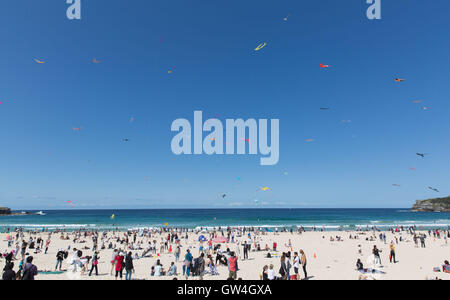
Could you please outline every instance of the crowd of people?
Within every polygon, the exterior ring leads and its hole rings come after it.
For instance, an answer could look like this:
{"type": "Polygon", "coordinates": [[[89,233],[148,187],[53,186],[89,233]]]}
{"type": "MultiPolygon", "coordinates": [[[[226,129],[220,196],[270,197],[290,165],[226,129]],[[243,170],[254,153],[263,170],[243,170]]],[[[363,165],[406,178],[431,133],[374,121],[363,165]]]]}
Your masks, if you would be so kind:
{"type": "MultiPolygon", "coordinates": [[[[99,276],[99,264],[101,257],[106,258],[103,253],[106,249],[111,252],[109,276],[117,280],[130,280],[134,279],[136,261],[146,258],[153,258],[154,263],[148,266],[148,277],[202,279],[206,276],[217,276],[226,269],[226,279],[233,280],[242,279],[238,276],[239,270],[239,262],[249,260],[254,252],[264,252],[264,258],[279,258],[279,264],[270,263],[263,266],[260,280],[290,280],[309,279],[307,271],[307,256],[302,248],[295,252],[290,238],[283,246],[287,251],[280,252],[276,240],[270,246],[262,239],[270,232],[261,228],[220,228],[208,231],[202,228],[196,229],[170,228],[131,230],[125,232],[81,230],[69,232],[61,230],[51,231],[44,229],[39,232],[17,228],[12,231],[8,231],[6,236],[8,249],[4,250],[2,255],[5,260],[2,279],[7,280],[19,279],[32,280],[41,272],[45,274],[58,273],[77,274],[81,277],[86,276],[99,276]],[[33,264],[33,255],[47,255],[53,240],[58,239],[69,242],[67,248],[57,248],[55,260],[55,267],[51,270],[42,270],[33,264]],[[164,265],[160,259],[162,255],[173,258],[169,264],[164,265]]],[[[349,240],[357,240],[364,236],[366,241],[387,243],[386,233],[373,228],[369,231],[358,230],[350,234],[349,240]]],[[[417,247],[425,248],[426,233],[416,233],[415,228],[392,228],[390,233],[403,232],[409,234],[417,247]]],[[[397,264],[396,246],[405,238],[396,236],[389,244],[389,262],[397,264]]],[[[428,236],[445,240],[445,245],[450,235],[448,230],[429,230],[428,236]]],[[[381,250],[375,245],[372,250],[373,266],[382,265],[381,250]]],[[[270,233],[276,236],[280,233],[301,234],[307,231],[302,227],[296,230],[284,229],[270,233]]],[[[330,236],[329,242],[341,242],[345,239],[340,235],[330,236]]],[[[358,271],[367,272],[362,262],[359,258],[356,265],[358,271]]],[[[450,274],[450,269],[447,259],[442,267],[442,272],[450,274]]],[[[313,227],[311,231],[325,231],[313,227]]],[[[362,255],[360,246],[357,252],[362,255]]],[[[103,273],[106,267],[102,266],[103,273]]]]}

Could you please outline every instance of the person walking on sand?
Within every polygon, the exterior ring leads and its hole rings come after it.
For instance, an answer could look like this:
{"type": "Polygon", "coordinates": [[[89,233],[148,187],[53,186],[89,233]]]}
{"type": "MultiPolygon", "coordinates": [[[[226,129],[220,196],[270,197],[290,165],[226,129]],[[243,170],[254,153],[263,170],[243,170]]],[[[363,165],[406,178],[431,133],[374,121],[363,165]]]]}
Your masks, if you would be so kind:
{"type": "Polygon", "coordinates": [[[90,277],[92,273],[95,268],[96,277],[97,275],[98,277],[98,262],[99,258],[98,253],[99,252],[95,251],[92,259],[92,264],[91,269],[89,273],[89,275],[90,277]]]}
{"type": "Polygon", "coordinates": [[[307,265],[307,259],[305,254],[303,250],[300,250],[299,252],[301,256],[301,263],[303,270],[305,278],[306,279],[308,278],[307,273],[306,267],[307,265]]]}

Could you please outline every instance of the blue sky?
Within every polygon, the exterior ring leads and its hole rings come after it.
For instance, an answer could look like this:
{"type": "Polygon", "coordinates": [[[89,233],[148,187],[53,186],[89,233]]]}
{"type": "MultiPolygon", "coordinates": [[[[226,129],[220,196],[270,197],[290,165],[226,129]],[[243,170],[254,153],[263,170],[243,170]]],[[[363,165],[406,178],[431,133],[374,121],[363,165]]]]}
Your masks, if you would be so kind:
{"type": "Polygon", "coordinates": [[[0,204],[17,209],[65,209],[69,200],[78,208],[293,207],[410,207],[415,200],[449,195],[449,183],[450,107],[448,17],[449,1],[382,1],[382,20],[370,21],[366,17],[367,4],[363,0],[241,1],[194,0],[152,1],[82,0],[82,20],[67,20],[65,0],[20,0],[0,3],[0,156],[0,204]],[[259,155],[174,156],[170,148],[172,121],[178,118],[192,119],[194,110],[202,110],[205,117],[231,118],[280,119],[280,162],[274,166],[259,166],[259,155]],[[254,192],[262,186],[271,187],[271,192],[254,192]],[[262,42],[268,43],[260,52],[252,50],[262,42]],[[320,63],[332,65],[328,70],[319,68],[320,63]],[[406,82],[394,83],[394,77],[405,78],[406,82]],[[430,153],[423,160],[415,152],[430,153]],[[439,188],[439,193],[428,190],[428,186],[439,188]],[[37,65],[35,58],[46,62],[37,65]],[[75,133],[72,127],[83,127],[75,133]],[[322,112],[319,107],[331,107],[322,112]],[[352,120],[346,125],[340,120],[352,120]],[[101,63],[92,63],[94,57],[101,63]]]}

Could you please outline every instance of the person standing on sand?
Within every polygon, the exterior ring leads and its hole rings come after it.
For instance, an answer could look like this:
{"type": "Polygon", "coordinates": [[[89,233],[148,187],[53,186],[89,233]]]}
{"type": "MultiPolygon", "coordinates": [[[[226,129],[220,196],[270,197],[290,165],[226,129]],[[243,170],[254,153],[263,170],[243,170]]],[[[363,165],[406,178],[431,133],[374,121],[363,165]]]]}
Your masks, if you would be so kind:
{"type": "Polygon", "coordinates": [[[229,259],[228,259],[229,277],[229,278],[233,278],[235,281],[237,278],[237,261],[238,261],[237,257],[236,257],[234,252],[231,252],[231,255],[229,259]]]}
{"type": "Polygon", "coordinates": [[[294,258],[293,263],[295,275],[298,281],[300,278],[299,272],[300,266],[300,259],[297,252],[294,252],[294,258]]]}
{"type": "Polygon", "coordinates": [[[125,266],[126,274],[125,279],[127,280],[131,280],[132,273],[134,270],[132,254],[132,252],[129,252],[126,257],[125,260],[125,266]]]}
{"type": "Polygon", "coordinates": [[[187,252],[185,256],[185,260],[186,274],[186,278],[187,280],[190,275],[190,271],[193,258],[192,254],[191,254],[189,249],[187,249],[187,252]]]}
{"type": "Polygon", "coordinates": [[[197,269],[199,274],[200,280],[203,280],[203,276],[205,271],[205,265],[204,254],[203,251],[200,255],[200,256],[197,261],[198,265],[199,266],[196,266],[197,269]]]}
{"type": "Polygon", "coordinates": [[[303,250],[300,250],[299,252],[301,256],[301,263],[303,270],[305,278],[306,279],[308,278],[307,273],[306,267],[307,265],[307,259],[305,254],[303,250]]]}
{"type": "Polygon", "coordinates": [[[395,246],[393,241],[391,241],[390,248],[390,263],[392,263],[392,260],[395,264],[396,262],[396,257],[395,246]]]}
{"type": "Polygon", "coordinates": [[[114,269],[116,261],[115,259],[117,255],[117,251],[115,248],[112,254],[111,267],[110,275],[112,276],[113,274],[114,269]]]}
{"type": "Polygon", "coordinates": [[[375,245],[372,251],[372,252],[374,256],[374,265],[378,265],[376,264],[382,265],[381,258],[380,259],[380,254],[381,250],[379,250],[375,245]]]}
{"type": "Polygon", "coordinates": [[[34,278],[37,274],[38,276],[38,271],[37,267],[33,264],[32,265],[33,258],[32,256],[28,256],[26,260],[26,264],[23,270],[23,273],[22,280],[34,280],[34,278]]]}
{"type": "Polygon", "coordinates": [[[123,271],[123,267],[124,257],[122,253],[120,252],[118,252],[115,258],[115,279],[116,281],[118,277],[120,274],[120,278],[122,281],[123,271]]]}
{"type": "Polygon", "coordinates": [[[55,268],[55,272],[58,268],[59,265],[59,269],[61,272],[62,264],[62,263],[65,257],[66,257],[66,253],[60,248],[58,251],[56,256],[57,260],[55,268]]]}
{"type": "Polygon", "coordinates": [[[14,265],[14,263],[12,262],[10,262],[5,265],[4,270],[2,276],[2,280],[16,280],[16,274],[13,269],[14,265]]]}

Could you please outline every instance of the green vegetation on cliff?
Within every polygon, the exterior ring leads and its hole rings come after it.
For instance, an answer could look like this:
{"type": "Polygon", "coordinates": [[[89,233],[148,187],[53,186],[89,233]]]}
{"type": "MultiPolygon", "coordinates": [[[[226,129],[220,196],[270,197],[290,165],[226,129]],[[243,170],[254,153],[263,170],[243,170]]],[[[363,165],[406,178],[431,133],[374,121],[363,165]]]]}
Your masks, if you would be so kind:
{"type": "Polygon", "coordinates": [[[450,197],[446,197],[444,198],[438,198],[423,200],[419,200],[413,205],[412,210],[414,211],[418,211],[439,212],[450,212],[450,197]]]}

